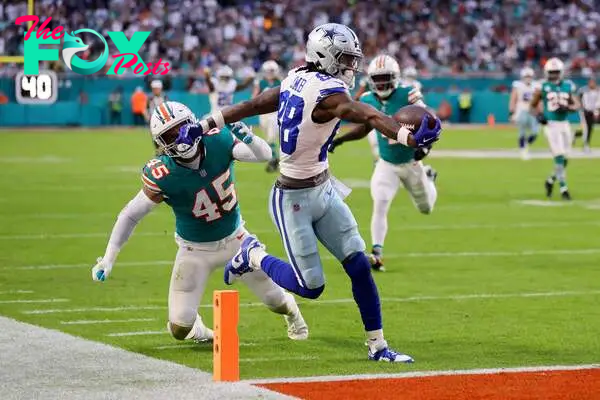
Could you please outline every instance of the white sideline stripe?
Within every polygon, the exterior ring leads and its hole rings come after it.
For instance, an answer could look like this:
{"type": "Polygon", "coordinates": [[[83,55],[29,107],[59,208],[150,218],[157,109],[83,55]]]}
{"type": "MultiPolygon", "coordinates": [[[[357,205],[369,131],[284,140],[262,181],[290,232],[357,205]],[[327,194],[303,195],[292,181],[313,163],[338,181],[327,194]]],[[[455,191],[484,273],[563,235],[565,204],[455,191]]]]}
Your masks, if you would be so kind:
{"type": "MultiPolygon", "coordinates": [[[[165,345],[153,347],[153,349],[157,350],[178,349],[196,348],[200,346],[203,346],[203,342],[199,344],[177,344],[165,345]]],[[[251,342],[247,343],[239,343],[240,348],[241,347],[250,347],[258,345],[255,343],[249,343],[251,342]]],[[[212,344],[206,343],[208,345],[212,346],[212,344]]]]}
{"type": "MultiPolygon", "coordinates": [[[[466,224],[410,225],[395,227],[391,227],[390,231],[400,232],[407,231],[451,230],[495,229],[534,228],[542,228],[588,226],[600,226],[600,221],[578,221],[576,222],[561,222],[547,223],[541,222],[498,224],[466,224]]],[[[38,240],[92,238],[108,238],[110,231],[104,232],[70,233],[38,233],[11,235],[1,235],[0,240],[38,240]]],[[[135,233],[135,236],[151,237],[166,236],[172,236],[175,234],[170,231],[162,231],[160,232],[143,232],[135,233]]],[[[274,229],[254,229],[250,232],[257,234],[266,234],[271,233],[276,234],[278,230],[274,229]]],[[[566,203],[548,202],[548,203],[561,205],[568,204],[566,203]]],[[[369,231],[365,227],[362,231],[369,231]]],[[[600,205],[593,205],[599,207],[600,205]]],[[[55,215],[60,216],[60,214],[55,215]]]]}
{"type": "MultiPolygon", "coordinates": [[[[545,250],[502,251],[470,252],[434,252],[394,253],[385,254],[385,259],[396,258],[435,257],[505,257],[526,256],[549,255],[579,255],[596,254],[600,253],[600,248],[593,248],[589,249],[567,249],[545,250]]],[[[0,270],[43,270],[62,269],[92,267],[93,263],[66,264],[33,265],[25,266],[2,266],[0,270]]],[[[146,266],[157,265],[155,266],[168,265],[172,265],[174,261],[160,260],[145,261],[117,262],[116,267],[146,266]]],[[[336,258],[330,255],[323,255],[322,259],[330,260],[336,258]]]]}
{"type": "Polygon", "coordinates": [[[108,319],[100,320],[80,320],[64,321],[60,321],[60,324],[65,325],[88,325],[103,324],[118,323],[141,322],[146,322],[158,320],[155,318],[133,318],[131,319],[118,319],[112,320],[108,319]]]}
{"type": "Polygon", "coordinates": [[[31,290],[9,290],[7,291],[0,291],[0,295],[9,294],[30,294],[35,292],[31,290]]]}
{"type": "Polygon", "coordinates": [[[59,298],[53,298],[49,299],[30,299],[8,300],[0,300],[0,304],[10,304],[31,303],[56,303],[67,302],[71,301],[69,299],[59,298]]]}
{"type": "Polygon", "coordinates": [[[263,362],[286,361],[295,361],[312,360],[316,360],[320,358],[316,356],[300,356],[298,357],[276,357],[268,358],[270,357],[260,358],[240,358],[239,361],[242,362],[263,362]]]}
{"type": "MultiPolygon", "coordinates": [[[[518,298],[553,297],[582,296],[600,294],[600,290],[594,290],[590,291],[568,291],[546,292],[514,293],[500,293],[496,294],[490,293],[441,296],[386,297],[382,297],[382,301],[391,302],[409,302],[432,301],[457,300],[518,298]]],[[[127,306],[125,307],[96,307],[68,309],[38,309],[22,311],[21,313],[30,315],[37,314],[72,313],[85,312],[120,312],[146,310],[162,310],[168,308],[165,306],[127,306]]],[[[310,301],[299,301],[298,303],[302,305],[321,305],[351,303],[355,302],[353,298],[335,299],[310,301]]],[[[252,303],[241,303],[240,307],[246,308],[251,307],[264,307],[264,303],[254,302],[252,303]]],[[[211,308],[213,304],[201,304],[199,308],[211,308]]]]}
{"type": "Polygon", "coordinates": [[[105,336],[112,337],[123,337],[132,336],[153,335],[160,335],[169,334],[169,332],[165,330],[160,330],[162,331],[143,331],[123,332],[119,332],[106,334],[105,336]]]}
{"type": "Polygon", "coordinates": [[[243,382],[253,384],[309,382],[319,382],[340,381],[373,379],[400,378],[432,377],[441,376],[470,375],[480,375],[510,373],[543,372],[558,371],[570,371],[594,369],[600,368],[600,364],[585,364],[581,365],[566,365],[544,366],[501,368],[437,371],[425,371],[385,374],[368,374],[346,375],[319,376],[307,377],[281,378],[249,380],[243,380],[243,382]]]}

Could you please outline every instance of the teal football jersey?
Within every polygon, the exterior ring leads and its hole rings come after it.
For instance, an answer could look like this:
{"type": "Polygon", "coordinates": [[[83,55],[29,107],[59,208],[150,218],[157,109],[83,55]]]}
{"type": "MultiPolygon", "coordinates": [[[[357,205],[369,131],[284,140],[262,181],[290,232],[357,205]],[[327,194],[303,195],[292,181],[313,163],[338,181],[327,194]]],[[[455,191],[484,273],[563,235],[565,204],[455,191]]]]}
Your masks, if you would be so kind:
{"type": "Polygon", "coordinates": [[[273,88],[279,86],[280,86],[281,82],[279,79],[275,79],[274,81],[270,82],[267,80],[263,78],[258,83],[259,89],[259,93],[261,93],[267,89],[273,88]]]}
{"type": "Polygon", "coordinates": [[[558,109],[561,107],[568,107],[570,98],[574,95],[576,88],[574,83],[569,80],[562,80],[557,83],[546,81],[543,82],[541,86],[541,95],[544,111],[544,115],[548,121],[566,121],[568,118],[569,111],[562,111],[558,109]]]}
{"type": "MultiPolygon", "coordinates": [[[[378,98],[375,93],[370,91],[366,92],[360,97],[360,101],[368,104],[388,115],[393,115],[401,108],[410,104],[408,100],[408,94],[414,88],[407,86],[398,86],[391,95],[387,99],[383,101],[378,98]]],[[[410,162],[414,160],[415,149],[403,145],[394,140],[387,137],[377,131],[378,146],[381,159],[393,164],[400,164],[410,162]]]]}
{"type": "Polygon", "coordinates": [[[188,241],[202,243],[220,240],[234,233],[239,227],[241,223],[241,216],[234,185],[234,174],[232,150],[234,143],[234,138],[230,131],[224,129],[219,132],[204,137],[205,157],[199,169],[191,169],[178,164],[173,158],[163,155],[149,161],[143,169],[142,181],[150,190],[159,191],[164,195],[165,201],[172,209],[176,219],[176,231],[179,236],[188,241]]]}

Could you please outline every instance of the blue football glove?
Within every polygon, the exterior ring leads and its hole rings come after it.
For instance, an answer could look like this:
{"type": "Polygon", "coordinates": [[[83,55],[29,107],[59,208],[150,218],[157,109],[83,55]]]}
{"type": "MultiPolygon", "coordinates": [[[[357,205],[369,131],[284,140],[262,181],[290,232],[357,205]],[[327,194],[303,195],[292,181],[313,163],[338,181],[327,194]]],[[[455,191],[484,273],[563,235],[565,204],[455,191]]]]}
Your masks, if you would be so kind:
{"type": "Polygon", "coordinates": [[[186,155],[193,155],[197,147],[197,143],[201,142],[203,130],[199,125],[195,124],[188,123],[183,125],[179,129],[178,136],[175,141],[176,145],[176,152],[182,157],[186,158],[186,155]]]}
{"type": "Polygon", "coordinates": [[[249,127],[243,122],[239,121],[231,124],[226,124],[227,128],[231,131],[236,138],[244,143],[249,144],[252,142],[254,135],[250,127],[249,127]]]}
{"type": "Polygon", "coordinates": [[[438,140],[441,133],[441,122],[439,118],[435,117],[436,123],[434,127],[430,129],[428,126],[429,124],[429,114],[425,113],[422,119],[419,130],[413,133],[413,137],[417,144],[417,148],[429,146],[438,140]]]}

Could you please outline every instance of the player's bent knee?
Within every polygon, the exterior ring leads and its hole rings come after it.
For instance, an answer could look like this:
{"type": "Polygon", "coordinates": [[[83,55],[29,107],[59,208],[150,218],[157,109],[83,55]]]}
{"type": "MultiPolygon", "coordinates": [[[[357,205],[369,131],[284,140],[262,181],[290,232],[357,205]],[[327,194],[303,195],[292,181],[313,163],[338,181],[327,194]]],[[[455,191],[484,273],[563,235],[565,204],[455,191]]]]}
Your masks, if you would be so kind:
{"type": "Polygon", "coordinates": [[[323,293],[325,285],[323,284],[322,286],[315,288],[301,287],[296,294],[304,298],[313,299],[317,299],[323,293]]]}
{"type": "Polygon", "coordinates": [[[343,267],[347,274],[351,279],[359,279],[363,277],[368,276],[371,272],[371,266],[369,261],[367,257],[361,250],[360,252],[356,252],[347,257],[342,263],[343,267]]]}
{"type": "Polygon", "coordinates": [[[169,322],[168,325],[169,330],[171,334],[171,336],[177,340],[184,340],[192,329],[192,326],[187,327],[181,326],[171,322],[169,322]]]}

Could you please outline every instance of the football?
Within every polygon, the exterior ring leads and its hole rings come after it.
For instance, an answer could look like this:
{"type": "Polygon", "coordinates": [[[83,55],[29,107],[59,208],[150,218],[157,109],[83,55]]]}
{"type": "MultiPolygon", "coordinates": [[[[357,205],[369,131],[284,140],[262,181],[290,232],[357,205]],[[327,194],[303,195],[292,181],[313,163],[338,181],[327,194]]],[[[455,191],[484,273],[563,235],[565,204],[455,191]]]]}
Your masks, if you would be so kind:
{"type": "Polygon", "coordinates": [[[423,117],[426,112],[430,116],[429,123],[429,128],[435,128],[435,117],[430,111],[423,107],[415,105],[409,105],[404,107],[403,107],[393,115],[393,118],[403,126],[407,128],[412,132],[417,131],[420,127],[421,122],[423,117]]]}

